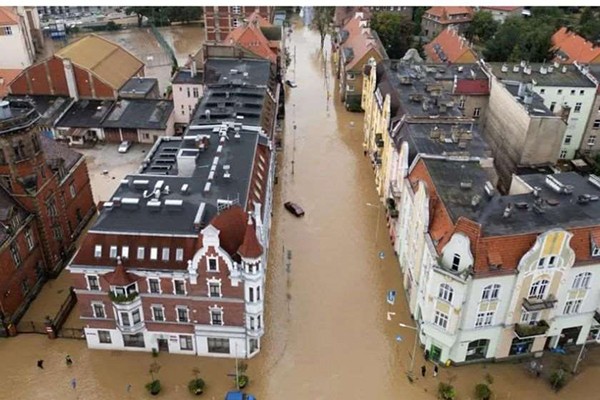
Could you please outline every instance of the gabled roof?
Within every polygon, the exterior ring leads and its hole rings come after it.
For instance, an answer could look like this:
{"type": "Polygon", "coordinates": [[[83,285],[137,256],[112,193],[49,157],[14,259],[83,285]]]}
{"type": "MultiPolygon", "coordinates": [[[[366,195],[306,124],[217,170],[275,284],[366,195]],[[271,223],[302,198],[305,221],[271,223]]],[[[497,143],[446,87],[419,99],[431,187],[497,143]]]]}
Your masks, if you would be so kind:
{"type": "Polygon", "coordinates": [[[0,25],[4,26],[9,25],[18,25],[20,20],[19,16],[15,13],[13,11],[12,7],[4,6],[0,8],[0,25]]]}
{"type": "Polygon", "coordinates": [[[8,88],[10,82],[20,74],[22,70],[18,69],[0,69],[0,99],[8,94],[8,88]]]}
{"type": "Polygon", "coordinates": [[[246,258],[259,258],[262,254],[263,250],[257,238],[255,227],[252,218],[248,218],[248,222],[246,226],[246,230],[244,236],[243,244],[239,247],[238,252],[239,255],[246,258]]]}
{"type": "Polygon", "coordinates": [[[473,11],[472,7],[455,7],[435,6],[437,7],[432,7],[425,12],[438,18],[437,22],[444,23],[454,23],[459,22],[470,21],[472,17],[473,11]],[[468,17],[460,19],[454,18],[450,20],[449,16],[454,15],[461,15],[464,14],[468,14],[468,17]]]}
{"type": "Polygon", "coordinates": [[[231,45],[236,44],[263,58],[270,60],[272,62],[276,62],[277,56],[275,52],[271,48],[269,42],[260,29],[252,24],[248,24],[247,26],[239,27],[230,32],[224,41],[225,44],[231,45]]]}
{"type": "Polygon", "coordinates": [[[552,50],[556,52],[559,59],[564,62],[572,63],[575,61],[582,63],[600,63],[600,47],[595,47],[594,44],[588,41],[574,32],[570,31],[565,26],[556,31],[551,38],[553,47],[552,50]]]}
{"type": "Polygon", "coordinates": [[[239,205],[234,205],[214,217],[210,224],[219,230],[220,247],[224,249],[229,254],[233,256],[237,253],[239,248],[243,244],[246,230],[248,216],[239,205]]]}
{"type": "Polygon", "coordinates": [[[454,63],[459,61],[465,63],[477,61],[477,57],[473,50],[470,47],[466,39],[465,39],[455,30],[451,28],[446,28],[431,42],[427,44],[424,48],[428,58],[434,62],[439,63],[447,62],[454,63]]]}
{"type": "Polygon", "coordinates": [[[376,33],[369,28],[364,27],[361,23],[361,18],[355,17],[350,20],[344,27],[343,30],[348,33],[347,39],[343,42],[342,47],[344,54],[352,55],[346,61],[346,70],[352,70],[365,55],[371,50],[376,51],[382,58],[388,58],[382,46],[376,33]]]}
{"type": "Polygon", "coordinates": [[[271,25],[268,20],[261,16],[258,10],[255,10],[247,19],[247,23],[255,25],[259,27],[272,27],[272,23],[271,25]]]}
{"type": "Polygon", "coordinates": [[[56,52],[55,56],[62,59],[70,59],[72,63],[81,68],[91,71],[100,79],[116,90],[120,89],[130,78],[138,73],[138,71],[144,67],[144,63],[122,47],[100,36],[94,34],[90,34],[72,43],[56,52]]]}

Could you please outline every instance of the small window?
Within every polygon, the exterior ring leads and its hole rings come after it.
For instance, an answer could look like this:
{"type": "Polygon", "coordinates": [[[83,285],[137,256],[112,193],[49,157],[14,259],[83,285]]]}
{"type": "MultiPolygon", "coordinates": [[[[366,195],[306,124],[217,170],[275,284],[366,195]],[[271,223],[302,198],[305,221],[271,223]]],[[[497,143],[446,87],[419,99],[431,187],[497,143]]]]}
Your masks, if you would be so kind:
{"type": "Polygon", "coordinates": [[[572,95],[575,95],[576,91],[576,89],[575,91],[574,89],[570,91],[571,96],[572,95]]]}
{"type": "Polygon", "coordinates": [[[162,251],[162,261],[169,261],[170,251],[170,249],[168,248],[163,248],[162,251]]]}
{"type": "Polygon", "coordinates": [[[596,136],[597,135],[590,135],[588,138],[587,145],[589,146],[593,146],[595,144],[596,136]]]}
{"type": "Polygon", "coordinates": [[[563,90],[562,89],[558,89],[557,92],[557,94],[560,94],[558,95],[562,94],[563,90]]]}
{"type": "Polygon", "coordinates": [[[110,246],[110,251],[109,255],[111,259],[116,259],[117,257],[117,246],[110,246]]]}
{"type": "Polygon", "coordinates": [[[145,256],[145,248],[143,247],[138,247],[137,250],[137,259],[139,260],[143,260],[145,256]]]}
{"type": "Polygon", "coordinates": [[[355,80],[356,77],[354,73],[352,72],[348,72],[346,75],[347,80],[355,80]]]}
{"type": "Polygon", "coordinates": [[[570,144],[572,139],[572,135],[566,135],[564,141],[565,146],[570,144]]]}
{"type": "Polygon", "coordinates": [[[481,109],[479,108],[474,108],[473,117],[475,117],[475,118],[480,116],[480,113],[481,109]]]}
{"type": "Polygon", "coordinates": [[[355,88],[354,85],[346,85],[346,91],[349,92],[354,92],[355,88]]]}
{"type": "Polygon", "coordinates": [[[182,261],[183,259],[183,248],[177,248],[176,251],[176,261],[182,261]]]}
{"type": "Polygon", "coordinates": [[[555,256],[550,256],[547,267],[550,268],[552,268],[556,266],[555,264],[557,260],[557,257],[555,256]]]}
{"type": "Polygon", "coordinates": [[[593,275],[589,272],[584,272],[586,273],[581,273],[576,275],[572,286],[573,289],[586,289],[590,287],[591,275],[593,275]]]}
{"type": "Polygon", "coordinates": [[[176,308],[177,314],[178,322],[182,322],[186,323],[189,322],[189,311],[187,307],[183,306],[179,306],[176,308]]]}
{"type": "Polygon", "coordinates": [[[193,96],[194,98],[198,98],[199,96],[199,89],[196,87],[194,87],[193,90],[193,96]]]}
{"type": "Polygon", "coordinates": [[[99,281],[98,277],[95,275],[87,275],[88,289],[88,290],[93,291],[98,291],[100,290],[99,281]]]}
{"type": "Polygon", "coordinates": [[[596,119],[595,121],[594,119],[593,125],[593,129],[600,129],[600,119],[596,119]]]}
{"type": "Polygon", "coordinates": [[[579,94],[582,95],[586,94],[585,93],[585,91],[584,90],[580,90],[579,94]]]}
{"type": "Polygon", "coordinates": [[[452,270],[457,271],[458,271],[460,264],[460,258],[461,260],[460,254],[456,253],[455,255],[454,253],[452,264],[452,270]]]}
{"type": "Polygon", "coordinates": [[[193,349],[193,341],[192,336],[186,335],[180,335],[179,338],[180,344],[180,348],[181,350],[185,350],[192,351],[193,349]]]}
{"type": "Polygon", "coordinates": [[[18,245],[15,241],[10,246],[10,250],[13,260],[14,263],[16,267],[19,267],[21,263],[21,258],[18,245]]]}
{"type": "Polygon", "coordinates": [[[554,112],[556,104],[556,102],[551,102],[551,104],[549,108],[550,112],[554,112]]]}
{"type": "Polygon", "coordinates": [[[153,260],[157,260],[158,258],[158,249],[157,247],[153,247],[151,248],[150,259],[153,260]]]}
{"type": "Polygon", "coordinates": [[[561,159],[565,159],[567,156],[568,151],[566,150],[561,150],[560,155],[559,153],[559,158],[561,159]]]}
{"type": "Polygon", "coordinates": [[[149,293],[153,293],[157,294],[161,292],[160,287],[160,280],[156,278],[149,278],[148,281],[148,287],[149,293]]]}
{"type": "Polygon", "coordinates": [[[112,342],[110,331],[100,330],[96,331],[98,332],[99,342],[105,344],[111,344],[112,342]]]}
{"type": "Polygon", "coordinates": [[[464,109],[465,107],[465,103],[466,101],[464,97],[461,97],[459,101],[459,109],[464,109]]]}
{"type": "Polygon", "coordinates": [[[73,183],[71,183],[69,187],[71,198],[75,198],[76,194],[76,192],[75,187],[73,183]]]}
{"type": "Polygon", "coordinates": [[[208,261],[208,270],[212,272],[214,272],[218,271],[217,258],[209,258],[208,261]]]}
{"type": "Polygon", "coordinates": [[[221,284],[219,283],[211,283],[213,282],[209,283],[209,296],[212,297],[221,297],[221,284]]]}
{"type": "Polygon", "coordinates": [[[220,310],[211,310],[210,314],[211,316],[211,325],[223,325],[223,312],[220,310]]]}
{"type": "Polygon", "coordinates": [[[540,269],[544,268],[545,262],[545,257],[543,257],[538,260],[538,267],[536,268],[540,269]]]}
{"type": "Polygon", "coordinates": [[[27,244],[28,250],[32,250],[33,249],[35,244],[33,239],[33,235],[31,229],[27,229],[25,232],[25,236],[27,244]]]}
{"type": "Polygon", "coordinates": [[[101,303],[94,303],[92,304],[93,310],[93,314],[95,318],[106,318],[105,309],[103,304],[101,303]]]}
{"type": "Polygon", "coordinates": [[[453,298],[453,290],[451,286],[447,284],[443,283],[439,286],[439,291],[438,295],[439,299],[440,299],[449,303],[451,303],[453,298]]]}
{"type": "Polygon", "coordinates": [[[448,324],[448,315],[439,311],[436,311],[434,317],[434,324],[444,329],[446,329],[448,324]]]}
{"type": "Polygon", "coordinates": [[[94,254],[95,258],[101,258],[102,254],[102,246],[100,245],[95,245],[95,247],[94,254]]]}
{"type": "Polygon", "coordinates": [[[540,92],[540,94],[545,94],[545,89],[541,89],[540,92]]]}
{"type": "Polygon", "coordinates": [[[582,103],[578,102],[577,104],[576,102],[574,109],[574,113],[579,113],[581,111],[582,103]]]}
{"type": "Polygon", "coordinates": [[[121,255],[122,258],[124,259],[128,259],[129,255],[129,246],[122,246],[121,255]]]}
{"type": "Polygon", "coordinates": [[[174,294],[179,295],[184,295],[186,294],[185,285],[185,281],[183,280],[177,279],[175,280],[174,281],[174,294]]]}
{"type": "Polygon", "coordinates": [[[162,322],[165,321],[164,308],[161,306],[152,306],[152,310],[153,320],[156,321],[162,322]]]}

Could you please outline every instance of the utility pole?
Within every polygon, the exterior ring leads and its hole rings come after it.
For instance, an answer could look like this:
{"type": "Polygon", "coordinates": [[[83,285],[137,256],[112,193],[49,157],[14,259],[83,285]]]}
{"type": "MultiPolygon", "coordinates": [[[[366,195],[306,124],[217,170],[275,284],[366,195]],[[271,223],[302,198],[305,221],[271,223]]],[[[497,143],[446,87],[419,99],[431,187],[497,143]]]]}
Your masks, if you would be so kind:
{"type": "Polygon", "coordinates": [[[576,375],[577,371],[579,364],[581,362],[584,353],[586,342],[585,340],[584,342],[579,353],[576,361],[573,368],[572,373],[576,375]]]}

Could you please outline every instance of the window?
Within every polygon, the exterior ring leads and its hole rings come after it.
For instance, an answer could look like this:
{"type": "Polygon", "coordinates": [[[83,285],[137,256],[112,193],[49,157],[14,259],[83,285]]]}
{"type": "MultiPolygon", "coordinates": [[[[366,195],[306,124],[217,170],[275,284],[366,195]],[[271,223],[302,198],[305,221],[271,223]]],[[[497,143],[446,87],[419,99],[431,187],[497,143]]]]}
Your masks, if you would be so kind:
{"type": "Polygon", "coordinates": [[[452,270],[457,271],[459,267],[460,263],[460,258],[461,258],[459,254],[457,253],[455,253],[453,257],[452,266],[452,270]]]}
{"type": "Polygon", "coordinates": [[[482,294],[482,301],[486,301],[497,300],[499,292],[500,286],[499,284],[492,284],[485,287],[484,288],[482,294]]]}
{"type": "Polygon", "coordinates": [[[106,318],[105,308],[103,303],[92,303],[93,313],[94,317],[97,318],[106,318]]]}
{"type": "Polygon", "coordinates": [[[217,258],[209,258],[208,261],[208,271],[214,272],[218,271],[217,262],[217,258]]]}
{"type": "Polygon", "coordinates": [[[255,318],[252,316],[250,316],[249,319],[249,326],[250,330],[254,330],[255,328],[255,318]]]}
{"type": "Polygon", "coordinates": [[[558,89],[557,92],[557,94],[560,94],[558,95],[562,94],[563,90],[562,89],[558,89]]]}
{"type": "Polygon", "coordinates": [[[128,259],[129,255],[129,246],[122,246],[121,253],[121,257],[124,259],[128,259]]]}
{"type": "Polygon", "coordinates": [[[113,259],[117,258],[118,251],[117,250],[117,246],[110,246],[110,251],[109,255],[111,259],[113,259]]]}
{"type": "Polygon", "coordinates": [[[220,310],[211,310],[210,314],[211,318],[211,325],[223,325],[223,312],[220,310]]]}
{"type": "Polygon", "coordinates": [[[575,104],[574,111],[575,113],[579,113],[581,111],[582,103],[579,102],[575,104]]]}
{"type": "Polygon", "coordinates": [[[177,279],[178,280],[174,280],[174,294],[180,295],[184,295],[186,294],[185,287],[185,282],[186,281],[177,279]]]}
{"type": "Polygon", "coordinates": [[[585,91],[584,90],[580,90],[579,93],[580,95],[584,95],[585,93],[585,91]]]}
{"type": "Polygon", "coordinates": [[[56,225],[52,227],[53,233],[54,238],[59,241],[62,240],[62,230],[60,226],[58,225],[56,225]]]}
{"type": "Polygon", "coordinates": [[[577,90],[571,90],[570,93],[571,95],[575,95],[576,91],[577,90]]]}
{"type": "Polygon", "coordinates": [[[491,326],[493,322],[494,311],[490,311],[486,312],[478,313],[476,318],[475,327],[478,327],[491,326]]]}
{"type": "Polygon", "coordinates": [[[453,290],[451,286],[447,284],[443,283],[441,284],[440,284],[438,297],[442,300],[451,303],[453,298],[453,290]]]}
{"type": "Polygon", "coordinates": [[[153,307],[152,305],[152,312],[153,320],[161,322],[165,321],[164,309],[163,306],[158,305],[154,305],[153,307]]]}
{"type": "Polygon", "coordinates": [[[217,353],[230,354],[230,348],[229,339],[215,338],[207,338],[208,353],[217,353]]]}
{"type": "Polygon", "coordinates": [[[176,307],[178,322],[189,322],[189,311],[187,307],[185,306],[179,306],[177,307],[176,307]]]}
{"type": "Polygon", "coordinates": [[[129,313],[125,312],[120,312],[121,325],[127,327],[131,326],[130,317],[129,313]]]}
{"type": "Polygon", "coordinates": [[[356,77],[354,73],[352,72],[348,72],[346,75],[347,80],[355,80],[356,77]]]}
{"type": "Polygon", "coordinates": [[[100,344],[101,343],[107,344],[111,344],[112,342],[111,338],[110,331],[98,330],[97,332],[98,334],[100,344]]]}
{"type": "Polygon", "coordinates": [[[157,247],[153,247],[151,248],[150,259],[153,260],[157,260],[158,258],[158,249],[157,247]]]}
{"type": "Polygon", "coordinates": [[[132,317],[133,323],[134,325],[139,323],[141,321],[141,317],[139,309],[137,309],[132,312],[132,317]]]}
{"type": "Polygon", "coordinates": [[[561,159],[565,159],[567,156],[567,150],[561,150],[559,157],[561,159]]]}
{"type": "Polygon", "coordinates": [[[123,334],[123,343],[125,347],[137,347],[144,348],[145,346],[144,339],[144,335],[143,333],[140,333],[136,334],[123,334]]]}
{"type": "Polygon", "coordinates": [[[593,129],[599,129],[600,127],[600,119],[596,119],[595,121],[594,119],[593,125],[593,129]]]}
{"type": "Polygon", "coordinates": [[[143,247],[138,247],[137,250],[137,259],[139,260],[143,260],[145,255],[145,248],[143,247]]]}
{"type": "Polygon", "coordinates": [[[170,251],[170,249],[168,248],[163,248],[162,251],[162,261],[169,261],[170,251]]]}
{"type": "Polygon", "coordinates": [[[190,87],[185,88],[187,89],[187,97],[190,98],[191,96],[190,87]]]}
{"type": "MultiPolygon", "coordinates": [[[[235,29],[236,28],[240,26],[240,22],[239,18],[233,18],[232,21],[232,25],[235,29]]],[[[252,43],[249,44],[252,45],[252,43]]]]}
{"type": "Polygon", "coordinates": [[[0,36],[7,35],[12,35],[12,27],[10,26],[5,26],[1,28],[0,29],[0,36]]]}
{"type": "Polygon", "coordinates": [[[545,94],[545,89],[541,89],[540,92],[540,94],[545,94]]]}
{"type": "Polygon", "coordinates": [[[550,256],[549,259],[547,266],[547,268],[552,268],[556,266],[557,257],[555,256],[550,256]]]}
{"type": "Polygon", "coordinates": [[[259,301],[261,300],[261,293],[260,289],[261,289],[259,285],[256,289],[256,300],[259,301]]]}
{"type": "Polygon", "coordinates": [[[73,183],[72,182],[69,186],[69,187],[71,198],[75,198],[76,194],[76,192],[75,187],[73,183]]]}
{"type": "Polygon", "coordinates": [[[241,6],[233,6],[231,7],[232,9],[232,13],[235,14],[240,14],[241,12],[241,6]]]}
{"type": "Polygon", "coordinates": [[[193,96],[194,98],[198,98],[199,96],[199,91],[197,87],[194,87],[192,91],[193,91],[193,96]]]}
{"type": "Polygon", "coordinates": [[[180,345],[180,349],[183,350],[193,350],[193,343],[192,336],[186,335],[180,335],[179,337],[180,345]]]}
{"type": "Polygon", "coordinates": [[[19,267],[21,263],[21,259],[19,251],[18,244],[15,242],[13,242],[10,246],[10,250],[13,260],[14,263],[16,267],[19,267]]]}
{"type": "Polygon", "coordinates": [[[572,139],[572,135],[566,135],[564,141],[565,146],[570,144],[572,139]]]}
{"type": "Polygon", "coordinates": [[[209,283],[209,296],[212,297],[221,297],[221,284],[219,283],[209,283]]]}
{"type": "Polygon", "coordinates": [[[466,102],[465,98],[461,97],[459,101],[459,107],[460,109],[464,109],[465,107],[465,100],[466,102]]]}
{"type": "Polygon", "coordinates": [[[435,312],[434,320],[434,324],[445,329],[447,328],[448,322],[448,315],[445,314],[439,311],[435,312]]]}
{"type": "Polygon", "coordinates": [[[102,254],[102,245],[95,245],[95,247],[94,254],[95,258],[101,258],[102,254]]]}
{"type": "Polygon", "coordinates": [[[148,281],[148,287],[149,293],[161,293],[160,286],[160,280],[157,278],[149,278],[148,281]]]}
{"type": "Polygon", "coordinates": [[[536,311],[530,312],[523,311],[522,315],[521,316],[521,322],[527,324],[531,325],[535,325],[536,324],[538,320],[539,312],[536,311]]]}
{"type": "Polygon", "coordinates": [[[53,197],[52,199],[47,200],[46,205],[47,210],[50,217],[54,217],[57,216],[57,212],[55,204],[53,197]]]}
{"type": "Polygon", "coordinates": [[[573,282],[572,288],[575,289],[585,288],[586,289],[590,287],[589,285],[590,283],[592,273],[588,272],[584,272],[576,275],[573,282]]]}
{"type": "Polygon", "coordinates": [[[349,92],[354,92],[355,88],[354,89],[354,85],[348,85],[350,84],[346,85],[346,91],[349,92]]]}
{"type": "Polygon", "coordinates": [[[566,302],[563,314],[574,314],[579,312],[580,307],[582,303],[582,302],[581,298],[577,300],[570,300],[566,302]]]}
{"type": "Polygon", "coordinates": [[[594,246],[592,248],[592,256],[596,257],[599,256],[600,256],[600,247],[594,246]]]}
{"type": "Polygon", "coordinates": [[[531,285],[529,293],[529,297],[531,298],[535,298],[542,299],[549,284],[549,280],[538,280],[531,285]]]}
{"type": "Polygon", "coordinates": [[[260,315],[258,315],[257,318],[257,328],[260,329],[261,329],[262,326],[261,321],[262,320],[260,315]]]}
{"type": "Polygon", "coordinates": [[[551,102],[551,104],[549,108],[550,111],[553,112],[554,112],[555,106],[556,106],[556,102],[551,102]]]}
{"type": "Polygon", "coordinates": [[[176,251],[176,261],[182,261],[183,259],[183,248],[177,248],[176,251]]]}
{"type": "Polygon", "coordinates": [[[25,237],[28,249],[28,250],[32,250],[34,247],[34,242],[32,233],[31,229],[27,229],[25,232],[25,237]]]}
{"type": "Polygon", "coordinates": [[[253,287],[249,287],[248,292],[248,296],[249,302],[254,302],[254,289],[253,287]]]}
{"type": "Polygon", "coordinates": [[[595,145],[596,135],[590,135],[588,138],[587,144],[588,146],[592,146],[595,145]]]}
{"type": "Polygon", "coordinates": [[[99,291],[100,289],[98,276],[94,275],[87,275],[86,278],[87,278],[88,290],[95,291],[99,291]]]}
{"type": "Polygon", "coordinates": [[[473,117],[479,117],[480,115],[480,113],[481,109],[479,108],[474,108],[473,117]]]}

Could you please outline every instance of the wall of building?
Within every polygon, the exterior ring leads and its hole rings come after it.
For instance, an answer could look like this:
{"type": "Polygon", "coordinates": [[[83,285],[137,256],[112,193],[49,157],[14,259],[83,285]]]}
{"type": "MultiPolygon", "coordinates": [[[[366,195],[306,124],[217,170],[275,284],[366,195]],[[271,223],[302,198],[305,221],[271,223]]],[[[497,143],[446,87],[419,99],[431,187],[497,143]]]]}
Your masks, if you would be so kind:
{"type": "Polygon", "coordinates": [[[203,95],[203,85],[197,84],[173,84],[174,119],[174,123],[183,124],[189,124],[193,111],[203,95]],[[193,92],[195,88],[197,92],[193,92]]]}
{"type": "Polygon", "coordinates": [[[580,148],[581,152],[594,158],[600,151],[600,93],[597,93],[590,111],[588,122],[581,141],[580,148]]]}
{"type": "Polygon", "coordinates": [[[0,51],[6,56],[0,57],[0,68],[5,69],[24,69],[31,65],[33,59],[28,49],[26,41],[26,34],[23,30],[23,24],[17,25],[0,25],[0,30],[10,30],[11,34],[0,35],[0,51]]]}

